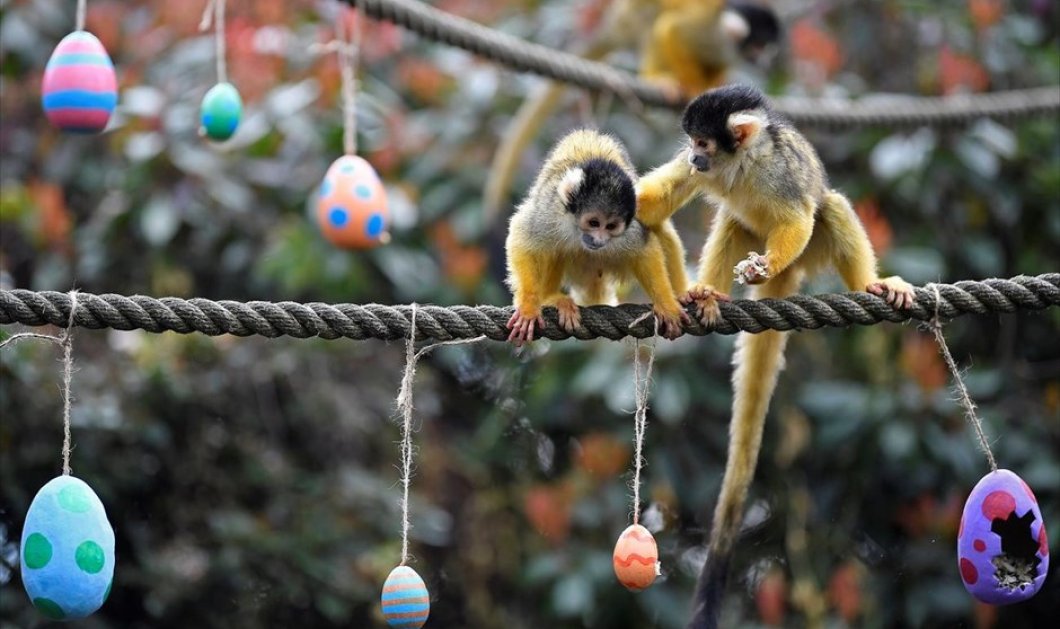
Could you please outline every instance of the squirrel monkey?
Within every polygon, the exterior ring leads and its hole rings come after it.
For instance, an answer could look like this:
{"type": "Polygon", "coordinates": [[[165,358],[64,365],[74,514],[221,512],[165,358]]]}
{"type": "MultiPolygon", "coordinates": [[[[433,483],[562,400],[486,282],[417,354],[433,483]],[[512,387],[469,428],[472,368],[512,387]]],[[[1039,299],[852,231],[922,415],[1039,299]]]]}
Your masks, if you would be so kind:
{"type": "Polygon", "coordinates": [[[693,95],[722,84],[729,66],[735,63],[739,53],[750,59],[756,59],[766,47],[780,38],[780,25],[774,12],[767,7],[745,2],[726,2],[722,0],[660,0],[661,11],[654,21],[642,54],[641,77],[661,83],[679,94],[693,95]]]}
{"type": "MultiPolygon", "coordinates": [[[[740,55],[755,61],[766,47],[780,39],[780,26],[777,17],[768,7],[745,2],[725,3],[721,0],[613,0],[598,34],[581,53],[585,59],[598,60],[619,49],[636,49],[641,51],[642,61],[641,76],[670,86],[677,85],[679,91],[690,95],[721,84],[725,77],[725,70],[740,55]]],[[[508,196],[520,159],[550,114],[559,104],[566,88],[562,82],[548,82],[524,101],[505,133],[491,164],[484,192],[486,224],[495,224],[508,204],[508,196]]]]}
{"type": "MultiPolygon", "coordinates": [[[[792,126],[771,110],[764,96],[754,87],[728,86],[706,92],[692,101],[683,114],[682,127],[690,143],[671,161],[643,177],[638,184],[638,219],[648,226],[660,224],[694,196],[704,193],[720,204],[701,257],[697,281],[681,301],[696,303],[698,315],[708,324],[718,316],[717,299],[726,299],[734,277],[743,283],[755,285],[754,298],[781,298],[797,291],[805,275],[833,265],[849,290],[865,290],[881,296],[898,309],[910,307],[914,301],[913,287],[899,277],[879,278],[877,261],[865,231],[845,196],[828,188],[824,169],[812,145],[792,126]]],[[[741,333],[737,339],[732,380],[734,389],[728,458],[713,521],[708,557],[698,584],[691,628],[716,628],[733,545],[742,521],[744,502],[755,470],[765,418],[782,364],[787,332],[768,331],[758,334],[741,333]]]]}
{"type": "Polygon", "coordinates": [[[631,276],[636,278],[650,298],[663,335],[673,339],[681,333],[681,322],[689,318],[677,299],[678,290],[683,293],[688,283],[684,266],[684,250],[673,226],[665,218],[650,230],[634,219],[636,207],[634,184],[636,175],[625,149],[615,138],[590,130],[574,130],[553,147],[529,193],[511,218],[506,244],[509,287],[513,290],[515,311],[507,325],[511,332],[508,340],[520,345],[533,339],[535,324],[543,326],[542,305],[556,306],[561,326],[571,332],[581,320],[577,304],[585,305],[615,302],[615,284],[631,276]],[[571,290],[571,297],[560,291],[565,280],[571,290]]]}

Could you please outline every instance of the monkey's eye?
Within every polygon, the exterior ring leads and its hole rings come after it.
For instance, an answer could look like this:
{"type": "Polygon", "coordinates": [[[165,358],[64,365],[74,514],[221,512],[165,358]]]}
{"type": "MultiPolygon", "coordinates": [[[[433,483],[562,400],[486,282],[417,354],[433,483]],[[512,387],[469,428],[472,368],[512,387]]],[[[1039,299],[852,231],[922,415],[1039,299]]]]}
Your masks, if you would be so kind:
{"type": "Polygon", "coordinates": [[[588,225],[593,228],[597,228],[600,226],[600,222],[596,219],[590,219],[588,225]]]}
{"type": "Polygon", "coordinates": [[[704,140],[700,138],[696,138],[694,141],[694,145],[698,148],[706,148],[707,144],[708,143],[704,140]]]}
{"type": "Polygon", "coordinates": [[[613,223],[608,223],[605,227],[608,231],[612,231],[617,227],[616,223],[611,222],[613,223]]]}

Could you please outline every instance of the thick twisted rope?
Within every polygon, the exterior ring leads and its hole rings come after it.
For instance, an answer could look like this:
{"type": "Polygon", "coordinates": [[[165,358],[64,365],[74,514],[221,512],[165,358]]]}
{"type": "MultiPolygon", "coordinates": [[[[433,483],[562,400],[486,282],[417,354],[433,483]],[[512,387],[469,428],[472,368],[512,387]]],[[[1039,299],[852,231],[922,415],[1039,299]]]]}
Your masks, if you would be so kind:
{"type": "MultiPolygon", "coordinates": [[[[368,16],[397,24],[427,39],[463,49],[521,72],[528,72],[593,90],[634,97],[647,104],[678,109],[683,108],[685,101],[614,67],[526,41],[431,7],[417,0],[343,0],[362,9],[368,16]]],[[[940,127],[965,125],[983,118],[1011,120],[1060,112],[1060,85],[1039,88],[982,94],[941,97],[919,97],[895,95],[858,100],[778,97],[773,100],[775,108],[799,125],[838,129],[874,126],[913,127],[928,125],[940,127]]]]}
{"type": "MultiPolygon", "coordinates": [[[[308,337],[398,340],[409,336],[411,306],[400,306],[250,301],[245,302],[115,295],[79,293],[74,325],[91,329],[143,330],[156,333],[167,331],[220,335],[310,338],[308,337]]],[[[685,326],[684,334],[697,335],[776,330],[801,330],[915,320],[929,323],[936,314],[935,290],[917,289],[917,301],[913,309],[896,311],[878,296],[862,292],[816,295],[795,295],[784,299],[738,300],[720,303],[722,319],[710,329],[695,321],[685,326]]],[[[964,315],[1040,310],[1060,305],[1060,272],[1040,275],[939,284],[937,311],[945,320],[964,315]]],[[[416,340],[433,339],[444,341],[481,336],[502,342],[509,336],[505,325],[512,311],[510,306],[417,306],[416,340]]],[[[616,307],[594,306],[582,308],[582,324],[571,334],[559,328],[554,308],[545,308],[546,326],[537,336],[555,340],[604,338],[616,340],[629,336],[645,339],[653,335],[654,321],[647,305],[627,304],[616,307]]],[[[65,327],[70,313],[70,295],[54,291],[2,290],[0,294],[0,324],[51,325],[65,327]]]]}

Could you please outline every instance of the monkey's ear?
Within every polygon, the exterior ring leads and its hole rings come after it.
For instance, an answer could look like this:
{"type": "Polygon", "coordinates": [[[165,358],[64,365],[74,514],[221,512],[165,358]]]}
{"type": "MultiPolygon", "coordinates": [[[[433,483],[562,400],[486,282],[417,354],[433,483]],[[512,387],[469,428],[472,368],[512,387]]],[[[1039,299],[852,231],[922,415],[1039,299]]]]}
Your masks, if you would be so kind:
{"type": "Polygon", "coordinates": [[[585,174],[582,168],[578,167],[567,170],[557,187],[557,193],[561,202],[565,207],[569,205],[571,199],[583,183],[585,174]]]}
{"type": "Polygon", "coordinates": [[[750,112],[742,112],[730,116],[728,123],[729,129],[738,147],[743,146],[751,142],[766,125],[767,121],[758,114],[750,112]]]}
{"type": "Polygon", "coordinates": [[[721,15],[721,29],[729,41],[739,44],[745,41],[751,33],[751,26],[746,18],[735,11],[726,8],[721,15]]]}

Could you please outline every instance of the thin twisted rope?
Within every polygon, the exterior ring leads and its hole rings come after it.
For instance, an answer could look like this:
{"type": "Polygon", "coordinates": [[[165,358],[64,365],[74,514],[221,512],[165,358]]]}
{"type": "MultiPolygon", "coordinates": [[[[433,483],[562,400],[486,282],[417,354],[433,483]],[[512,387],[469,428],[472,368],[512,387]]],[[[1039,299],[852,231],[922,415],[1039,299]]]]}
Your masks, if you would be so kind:
{"type": "Polygon", "coordinates": [[[76,9],[75,28],[78,32],[84,30],[86,21],[87,5],[87,0],[78,0],[76,9]]]}
{"type": "Polygon", "coordinates": [[[73,320],[77,311],[78,291],[74,290],[69,292],[70,302],[70,316],[65,329],[61,337],[61,341],[63,348],[63,383],[62,387],[63,407],[63,428],[64,434],[62,448],[62,455],[63,475],[69,476],[71,472],[70,460],[72,447],[71,414],[72,393],[71,389],[73,368],[73,320]]]}
{"type": "MultiPolygon", "coordinates": [[[[156,333],[165,331],[242,336],[337,338],[399,340],[410,335],[410,306],[340,304],[189,299],[80,293],[74,325],[91,329],[145,330],[156,333]]],[[[915,307],[897,312],[880,297],[862,292],[816,295],[796,295],[783,299],[741,300],[720,303],[721,319],[709,329],[696,320],[684,325],[685,335],[755,333],[767,330],[800,330],[911,321],[929,322],[935,315],[936,299],[934,291],[918,288],[915,307]]],[[[938,312],[948,320],[967,314],[1007,313],[1041,310],[1060,305],[1060,272],[1040,275],[939,284],[938,312]]],[[[416,328],[416,340],[433,339],[444,341],[482,336],[504,342],[508,337],[507,323],[512,307],[455,305],[450,307],[419,306],[416,328]]],[[[649,305],[627,304],[615,307],[601,306],[583,307],[581,325],[569,334],[558,325],[555,309],[545,308],[546,325],[537,335],[551,340],[605,338],[614,340],[651,337],[654,327],[653,316],[633,324],[651,310],[649,305]]],[[[69,295],[55,291],[0,290],[0,325],[11,324],[66,326],[70,311],[69,295]]]]}
{"type": "MultiPolygon", "coordinates": [[[[529,72],[591,90],[613,93],[652,105],[677,109],[683,108],[685,101],[652,84],[604,63],[589,61],[578,56],[529,42],[434,8],[416,0],[343,0],[372,17],[399,25],[427,39],[463,49],[520,72],[529,72]]],[[[838,129],[874,126],[901,127],[964,125],[982,118],[1009,120],[1060,112],[1060,85],[983,94],[942,97],[887,96],[861,100],[778,97],[773,100],[775,108],[800,125],[838,129]]]]}
{"type": "Polygon", "coordinates": [[[633,525],[639,524],[640,512],[640,496],[641,476],[643,465],[643,446],[647,422],[646,417],[651,386],[652,373],[654,365],[658,331],[658,321],[654,325],[652,343],[648,348],[648,357],[647,364],[642,375],[640,351],[641,339],[636,339],[634,345],[634,378],[636,411],[635,409],[634,436],[635,451],[634,456],[634,474],[632,482],[633,496],[632,514],[633,525]]]}
{"type": "Polygon", "coordinates": [[[219,83],[227,83],[226,54],[226,32],[225,22],[226,0],[209,0],[205,8],[199,27],[200,32],[208,30],[212,24],[216,24],[215,31],[215,50],[216,56],[215,63],[219,83]]]}
{"type": "MultiPolygon", "coordinates": [[[[954,387],[957,394],[957,400],[964,410],[966,418],[973,427],[976,433],[980,448],[985,455],[992,471],[997,471],[998,467],[988,440],[983,429],[982,423],[976,412],[976,406],[972,400],[962,377],[943,335],[941,319],[937,310],[930,322],[930,326],[937,344],[954,381],[954,387]]],[[[929,284],[936,296],[937,304],[939,291],[936,285],[929,284]]]]}
{"type": "Polygon", "coordinates": [[[406,337],[406,363],[396,401],[396,405],[402,416],[400,453],[401,457],[401,474],[400,481],[402,485],[401,511],[402,523],[402,545],[400,566],[407,565],[410,558],[408,549],[410,525],[409,514],[409,490],[412,472],[414,451],[412,441],[414,404],[412,391],[418,362],[420,358],[440,346],[474,343],[486,339],[483,335],[469,339],[458,339],[443,341],[421,348],[418,352],[414,350],[417,327],[417,317],[420,307],[414,302],[410,307],[409,331],[406,337]]]}
{"type": "Polygon", "coordinates": [[[63,400],[63,432],[64,436],[61,453],[62,457],[62,475],[70,475],[71,471],[70,460],[72,448],[71,413],[72,395],[71,391],[73,367],[73,343],[74,321],[78,305],[78,292],[75,288],[68,293],[70,303],[69,312],[64,331],[58,336],[45,334],[29,333],[15,334],[0,342],[0,350],[19,341],[29,339],[40,340],[60,344],[63,348],[63,381],[61,389],[61,393],[63,400]]]}

